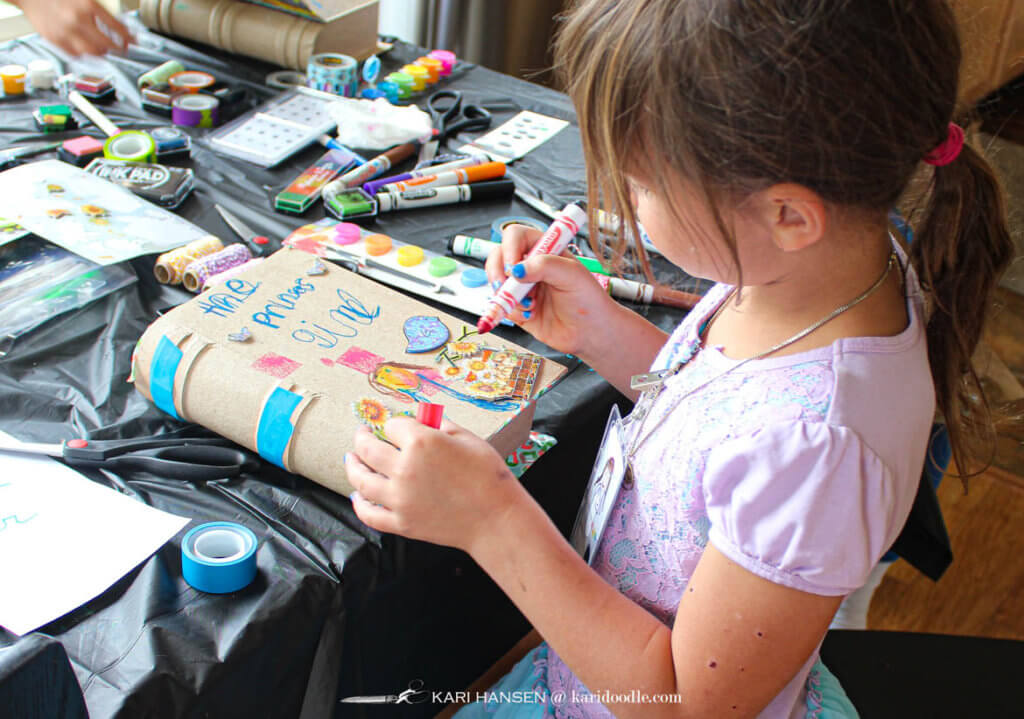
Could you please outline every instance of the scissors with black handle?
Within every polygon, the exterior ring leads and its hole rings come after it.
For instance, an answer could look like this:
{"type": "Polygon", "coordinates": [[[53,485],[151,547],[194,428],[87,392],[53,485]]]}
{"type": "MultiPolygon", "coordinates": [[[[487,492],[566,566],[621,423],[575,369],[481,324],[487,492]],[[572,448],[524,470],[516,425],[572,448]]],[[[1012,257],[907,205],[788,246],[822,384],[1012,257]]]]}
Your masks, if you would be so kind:
{"type": "Polygon", "coordinates": [[[478,104],[464,103],[462,93],[456,90],[438,90],[427,99],[426,105],[437,133],[433,139],[424,144],[419,157],[420,162],[431,160],[441,145],[448,139],[463,131],[486,130],[491,126],[493,117],[487,109],[478,104]]]}
{"type": "Polygon", "coordinates": [[[234,477],[260,467],[256,456],[240,449],[224,438],[156,438],[125,439],[100,441],[96,440],[74,439],[55,444],[8,442],[0,433],[0,450],[46,455],[62,459],[69,465],[78,467],[144,471],[166,478],[199,481],[234,477]]]}

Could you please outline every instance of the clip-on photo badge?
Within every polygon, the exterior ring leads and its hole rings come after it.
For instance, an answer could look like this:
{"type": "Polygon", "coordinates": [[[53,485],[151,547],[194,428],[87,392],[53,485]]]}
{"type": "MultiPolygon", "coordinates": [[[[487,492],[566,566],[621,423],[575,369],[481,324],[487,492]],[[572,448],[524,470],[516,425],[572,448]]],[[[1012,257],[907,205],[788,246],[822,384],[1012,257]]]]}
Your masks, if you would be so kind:
{"type": "Polygon", "coordinates": [[[570,538],[571,544],[588,564],[592,564],[598,546],[606,527],[624,478],[626,467],[622,419],[617,405],[613,405],[605,428],[597,458],[591,472],[586,489],[570,538]]]}

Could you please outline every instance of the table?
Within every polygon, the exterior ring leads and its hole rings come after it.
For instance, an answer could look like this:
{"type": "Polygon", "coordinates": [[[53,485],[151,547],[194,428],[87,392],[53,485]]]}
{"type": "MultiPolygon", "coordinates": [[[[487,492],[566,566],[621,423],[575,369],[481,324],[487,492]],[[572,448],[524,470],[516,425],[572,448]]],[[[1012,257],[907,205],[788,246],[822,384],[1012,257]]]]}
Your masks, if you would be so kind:
{"type": "MultiPolygon", "coordinates": [[[[525,619],[473,562],[462,552],[376,533],[358,522],[347,499],[266,463],[257,474],[196,485],[139,474],[88,473],[91,478],[160,509],[194,517],[196,523],[224,519],[247,525],[260,537],[259,576],[252,586],[228,596],[203,595],[181,579],[180,535],[95,600],[39,630],[58,639],[67,650],[92,717],[345,717],[396,716],[396,709],[338,704],[338,698],[359,694],[397,694],[417,679],[429,690],[456,691],[468,685],[529,629],[525,619]]],[[[0,428],[26,441],[51,441],[79,436],[106,439],[171,432],[181,427],[126,384],[132,346],[156,313],[191,297],[182,290],[159,285],[152,279],[152,255],[130,262],[139,282],[75,312],[58,317],[7,345],[0,360],[0,428]]],[[[560,441],[522,479],[565,534],[570,530],[610,404],[629,409],[625,399],[574,358],[558,355],[517,329],[500,328],[498,333],[573,368],[566,378],[538,402],[534,427],[560,441]]],[[[212,207],[221,203],[262,234],[279,237],[324,215],[319,203],[302,218],[274,213],[272,196],[324,152],[313,146],[270,171],[215,154],[197,141],[189,166],[196,171],[196,190],[177,213],[226,240],[235,238],[212,207]]],[[[444,85],[463,90],[469,101],[512,100],[520,107],[569,120],[570,126],[515,165],[516,174],[555,206],[584,196],[584,167],[572,104],[560,93],[465,63],[444,85]]],[[[134,77],[172,57],[191,69],[205,70],[249,91],[252,106],[274,95],[261,83],[272,67],[147,33],[125,58],[109,58],[102,69],[114,75],[119,101],[104,110],[123,129],[146,129],[168,121],[142,111],[134,77]]],[[[517,200],[392,213],[377,220],[380,231],[443,253],[448,236],[458,232],[486,236],[493,219],[508,215],[540,216],[517,200]]],[[[55,92],[38,97],[2,102],[2,144],[38,138],[30,116],[32,107],[57,101],[55,92]]],[[[76,67],[35,36],[0,46],[3,63],[50,57],[69,70],[76,67]]],[[[423,49],[399,42],[383,59],[385,72],[423,55],[423,49]]],[[[637,308],[661,328],[671,329],[682,317],[676,309],[637,308]]],[[[424,704],[402,709],[401,716],[432,716],[440,707],[424,704]]],[[[678,277],[665,262],[655,258],[655,273],[665,282],[678,277]]],[[[20,641],[0,630],[0,648],[20,641]]],[[[509,109],[495,113],[496,125],[515,114],[509,109]]],[[[198,141],[206,131],[192,130],[198,141]]]]}
{"type": "MultiPolygon", "coordinates": [[[[255,475],[197,485],[136,474],[120,476],[92,471],[88,476],[153,506],[202,521],[229,520],[247,525],[260,536],[259,577],[250,588],[229,596],[204,595],[185,585],[180,573],[180,536],[94,601],[41,629],[65,645],[93,718],[140,716],[330,716],[371,716],[374,708],[337,704],[337,696],[399,692],[416,678],[435,690],[461,690],[529,629],[524,619],[465,554],[450,549],[378,534],[358,522],[347,499],[268,464],[255,475]]],[[[47,323],[4,347],[0,365],[0,428],[24,440],[40,441],[79,436],[104,439],[169,432],[180,427],[126,384],[132,345],[159,311],[188,299],[186,292],[157,284],[152,278],[152,255],[131,262],[139,283],[47,323]]],[[[609,404],[620,396],[574,358],[559,356],[516,329],[501,329],[508,338],[575,368],[537,407],[535,429],[557,436],[560,444],[524,476],[528,487],[568,533],[609,404]]],[[[176,212],[227,241],[235,238],[212,207],[221,203],[261,233],[279,237],[324,215],[320,202],[302,218],[273,212],[272,196],[324,151],[314,146],[269,171],[217,154],[195,141],[190,165],[196,173],[196,191],[176,212]]],[[[169,123],[141,109],[134,77],[171,57],[246,89],[254,106],[275,94],[261,83],[272,67],[147,33],[125,58],[108,58],[101,69],[114,75],[119,100],[101,109],[123,129],[144,129],[169,123]]],[[[517,215],[545,219],[517,200],[394,213],[378,219],[379,230],[443,253],[447,238],[458,232],[486,236],[495,217],[517,215]]],[[[556,206],[585,194],[578,130],[574,124],[514,166],[517,174],[556,206]]],[[[573,110],[565,95],[465,63],[445,85],[463,90],[470,101],[513,100],[519,107],[573,121],[573,110]]],[[[30,115],[32,107],[59,101],[55,92],[3,103],[3,144],[38,138],[30,115]]],[[[0,47],[5,63],[49,57],[70,71],[79,67],[33,36],[0,47]]],[[[385,70],[416,59],[424,50],[400,42],[383,58],[385,70]]],[[[678,322],[679,313],[653,307],[651,317],[666,329],[678,322]]],[[[406,715],[429,716],[440,708],[421,705],[406,715]]],[[[495,112],[495,125],[513,116],[514,108],[495,112]]],[[[4,632],[0,646],[18,639],[4,632]]],[[[194,141],[207,131],[193,130],[194,141]]]]}

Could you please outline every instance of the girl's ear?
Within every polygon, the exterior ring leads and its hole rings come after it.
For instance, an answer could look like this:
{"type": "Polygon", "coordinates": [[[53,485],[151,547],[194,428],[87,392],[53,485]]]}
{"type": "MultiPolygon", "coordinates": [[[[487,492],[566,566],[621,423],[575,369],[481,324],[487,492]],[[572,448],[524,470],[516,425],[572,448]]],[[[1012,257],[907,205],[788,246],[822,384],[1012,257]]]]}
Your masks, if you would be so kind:
{"type": "Polygon", "coordinates": [[[824,202],[817,193],[801,185],[790,183],[782,183],[770,187],[762,191],[764,206],[773,242],[779,249],[785,252],[797,251],[814,244],[824,237],[827,223],[827,215],[824,202]]]}

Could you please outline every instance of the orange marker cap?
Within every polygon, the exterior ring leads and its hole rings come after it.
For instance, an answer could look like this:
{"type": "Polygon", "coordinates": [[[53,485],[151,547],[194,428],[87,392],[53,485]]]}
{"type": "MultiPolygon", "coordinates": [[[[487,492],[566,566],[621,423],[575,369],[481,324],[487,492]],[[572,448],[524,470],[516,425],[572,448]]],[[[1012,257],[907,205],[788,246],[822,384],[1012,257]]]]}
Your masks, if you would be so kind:
{"type": "Polygon", "coordinates": [[[504,177],[506,170],[506,165],[502,162],[487,162],[478,165],[462,168],[458,172],[464,173],[467,182],[474,182],[500,178],[504,177]]]}

